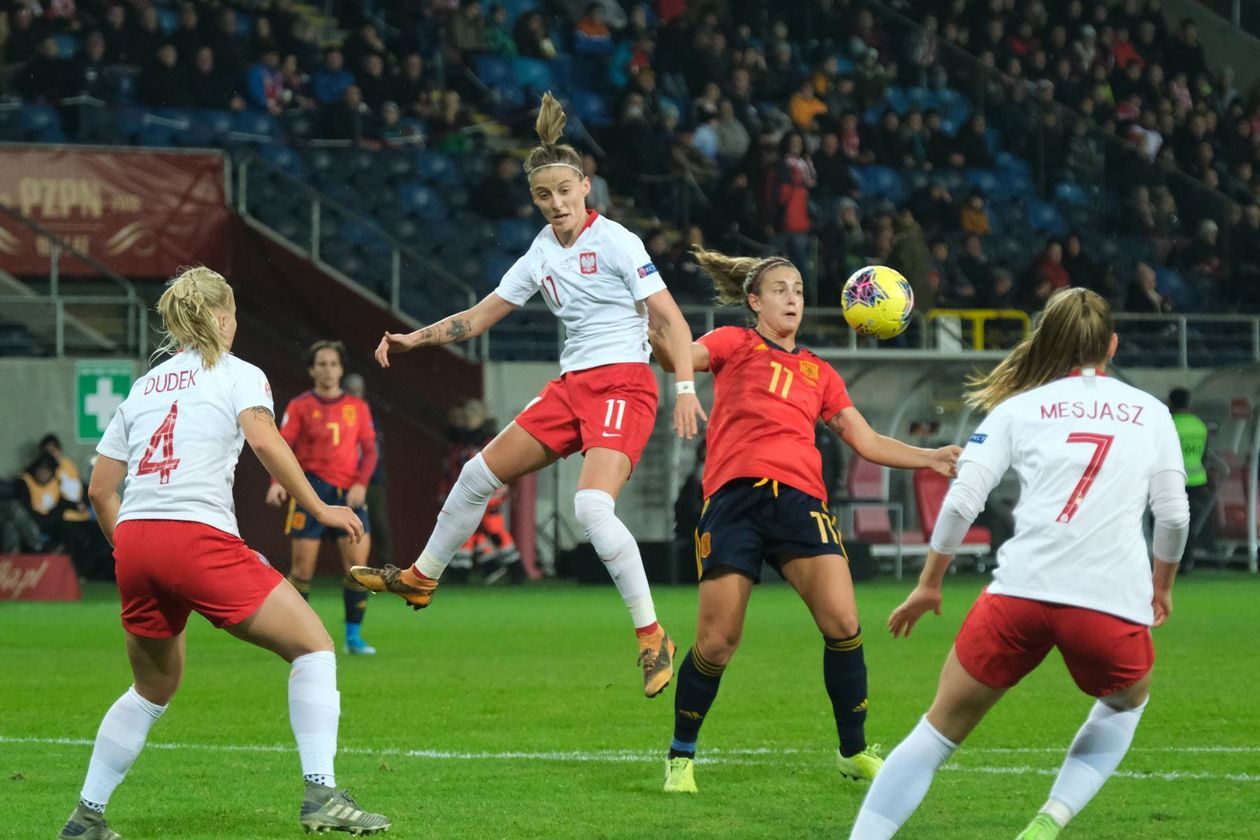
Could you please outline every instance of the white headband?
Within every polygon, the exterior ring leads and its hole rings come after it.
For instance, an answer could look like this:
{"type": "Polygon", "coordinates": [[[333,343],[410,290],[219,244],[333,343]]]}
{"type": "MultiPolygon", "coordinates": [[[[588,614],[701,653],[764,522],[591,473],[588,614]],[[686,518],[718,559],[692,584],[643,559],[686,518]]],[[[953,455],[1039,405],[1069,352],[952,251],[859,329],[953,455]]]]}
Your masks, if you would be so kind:
{"type": "Polygon", "coordinates": [[[537,166],[527,172],[527,177],[532,175],[540,169],[549,167],[562,166],[569,167],[579,174],[579,176],[584,177],[585,176],[581,169],[569,163],[561,162],[553,162],[537,166]]]}

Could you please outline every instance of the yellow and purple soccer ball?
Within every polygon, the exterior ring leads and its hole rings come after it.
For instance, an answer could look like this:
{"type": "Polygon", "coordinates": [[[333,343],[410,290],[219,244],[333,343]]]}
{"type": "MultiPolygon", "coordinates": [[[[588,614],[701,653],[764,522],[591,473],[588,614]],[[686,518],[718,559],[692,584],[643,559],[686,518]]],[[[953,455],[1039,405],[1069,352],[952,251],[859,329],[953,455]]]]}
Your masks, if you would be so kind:
{"type": "Polygon", "coordinates": [[[886,266],[866,266],[853,273],[844,285],[842,293],[842,307],[845,320],[855,332],[888,340],[901,334],[909,324],[914,304],[914,295],[909,283],[901,273],[886,266]]]}

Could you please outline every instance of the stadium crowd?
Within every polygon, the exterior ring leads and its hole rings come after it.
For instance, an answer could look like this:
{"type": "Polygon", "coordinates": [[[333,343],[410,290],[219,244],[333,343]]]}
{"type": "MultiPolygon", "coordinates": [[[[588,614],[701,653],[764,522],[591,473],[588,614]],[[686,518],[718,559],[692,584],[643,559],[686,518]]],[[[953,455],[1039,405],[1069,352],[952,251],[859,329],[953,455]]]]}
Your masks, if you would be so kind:
{"type": "Polygon", "coordinates": [[[1256,309],[1260,267],[1260,99],[1236,89],[1230,68],[1210,68],[1192,22],[1169,28],[1159,0],[936,0],[932,2],[815,0],[772,8],[752,0],[623,2],[434,0],[331,4],[333,23],[293,0],[165,3],[142,0],[14,0],[0,19],[3,95],[53,105],[84,94],[102,102],[264,114],[286,122],[292,142],[337,141],[368,151],[415,145],[462,158],[482,158],[486,177],[470,192],[469,209],[491,219],[531,219],[518,154],[544,83],[567,95],[594,185],[592,205],[638,228],[680,301],[705,302],[712,296],[688,248],[703,243],[748,252],[781,251],[804,268],[812,300],[832,304],[852,269],[871,262],[893,265],[911,280],[920,307],[1040,308],[1053,290],[1088,285],[1129,311],[1256,309]]]}

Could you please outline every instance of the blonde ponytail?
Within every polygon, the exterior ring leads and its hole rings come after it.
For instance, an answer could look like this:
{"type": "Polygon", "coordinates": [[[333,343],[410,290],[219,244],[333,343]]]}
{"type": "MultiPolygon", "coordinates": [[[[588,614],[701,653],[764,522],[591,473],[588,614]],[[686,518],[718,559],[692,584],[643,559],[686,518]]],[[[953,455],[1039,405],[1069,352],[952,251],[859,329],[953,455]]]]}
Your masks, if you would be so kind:
{"type": "Polygon", "coordinates": [[[217,316],[234,308],[234,298],[231,288],[220,274],[203,266],[186,269],[169,281],[156,306],[162,319],[164,340],[154,354],[175,353],[185,348],[192,348],[200,354],[206,369],[212,368],[229,349],[228,341],[219,328],[217,316]]]}
{"type": "Polygon", "coordinates": [[[784,265],[791,266],[791,262],[785,258],[776,256],[766,258],[750,257],[734,257],[696,245],[692,250],[700,266],[713,280],[716,293],[715,298],[717,303],[723,305],[747,305],[748,294],[759,294],[760,284],[768,269],[784,265]]]}
{"type": "Polygon", "coordinates": [[[1066,288],[1051,296],[1033,332],[1018,345],[989,374],[974,376],[966,381],[970,389],[963,399],[973,407],[989,411],[1008,398],[1064,377],[1077,368],[1104,364],[1107,360],[1111,339],[1115,332],[1115,323],[1109,304],[1095,292],[1082,288],[1066,288]]]}
{"type": "Polygon", "coordinates": [[[571,167],[577,171],[579,177],[585,177],[582,168],[582,157],[571,145],[559,143],[564,131],[567,120],[561,103],[548,91],[542,98],[535,128],[541,143],[530,152],[526,159],[524,167],[527,177],[543,167],[560,165],[571,167]]]}

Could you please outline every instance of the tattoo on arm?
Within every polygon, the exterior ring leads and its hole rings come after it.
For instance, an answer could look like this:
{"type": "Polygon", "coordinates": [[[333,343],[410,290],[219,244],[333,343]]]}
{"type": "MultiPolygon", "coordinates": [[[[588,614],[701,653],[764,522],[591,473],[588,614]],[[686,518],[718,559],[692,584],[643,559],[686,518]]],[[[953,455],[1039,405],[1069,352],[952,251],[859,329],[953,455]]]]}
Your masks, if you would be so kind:
{"type": "Polygon", "coordinates": [[[827,421],[827,425],[834,433],[843,438],[846,428],[842,413],[838,413],[827,421]]]}
{"type": "Polygon", "coordinates": [[[448,327],[447,333],[451,341],[459,341],[468,336],[471,330],[471,325],[468,319],[462,319],[458,317],[451,317],[448,327]]]}
{"type": "Polygon", "coordinates": [[[254,419],[265,422],[268,422],[274,425],[274,416],[272,412],[264,407],[256,406],[249,409],[254,419]]]}

